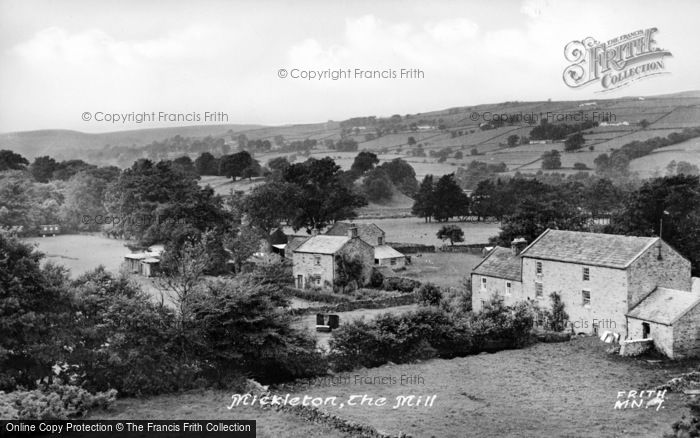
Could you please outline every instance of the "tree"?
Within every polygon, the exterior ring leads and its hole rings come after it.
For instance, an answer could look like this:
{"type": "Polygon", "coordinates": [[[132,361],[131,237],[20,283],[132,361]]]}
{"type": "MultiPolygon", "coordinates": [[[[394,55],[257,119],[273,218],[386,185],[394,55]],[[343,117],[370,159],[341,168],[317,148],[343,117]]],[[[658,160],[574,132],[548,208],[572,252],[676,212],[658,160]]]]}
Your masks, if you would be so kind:
{"type": "Polygon", "coordinates": [[[431,283],[425,283],[419,288],[418,293],[420,303],[427,306],[439,306],[443,296],[441,289],[437,286],[431,283]]]}
{"type": "Polygon", "coordinates": [[[551,292],[550,297],[552,304],[551,311],[548,312],[548,329],[555,331],[563,331],[565,326],[566,321],[570,318],[568,314],[565,310],[565,305],[562,300],[560,294],[556,292],[551,292]]]}
{"type": "Polygon", "coordinates": [[[48,182],[49,180],[53,178],[53,172],[57,169],[58,165],[54,159],[48,156],[43,156],[35,158],[29,169],[31,173],[34,177],[36,181],[44,183],[48,182]]]}
{"type": "Polygon", "coordinates": [[[463,159],[463,153],[462,151],[458,151],[454,154],[454,158],[457,160],[459,160],[463,159]]]}
{"type": "Polygon", "coordinates": [[[642,119],[639,123],[639,125],[643,128],[641,129],[646,129],[650,124],[650,122],[646,119],[642,119]]]}
{"type": "Polygon", "coordinates": [[[368,200],[375,202],[381,202],[391,200],[393,196],[393,185],[389,178],[383,170],[379,169],[375,169],[367,173],[362,183],[363,190],[368,200]]]}
{"type": "Polygon", "coordinates": [[[377,168],[384,171],[394,185],[399,191],[407,196],[413,197],[418,188],[418,183],[416,179],[415,171],[409,163],[400,158],[396,158],[388,162],[384,163],[377,168]]]}
{"type": "Polygon", "coordinates": [[[14,152],[10,150],[0,150],[0,171],[11,170],[20,170],[25,168],[29,163],[27,159],[21,155],[14,152]]]}
{"type": "Polygon", "coordinates": [[[413,136],[409,136],[407,140],[407,144],[410,146],[415,145],[417,143],[415,138],[413,136]]]}
{"type": "Polygon", "coordinates": [[[246,151],[242,151],[234,154],[222,156],[219,162],[219,175],[225,176],[231,178],[235,181],[237,177],[246,177],[255,176],[255,168],[259,169],[259,163],[253,159],[249,152],[246,151]]]}
{"type": "Polygon", "coordinates": [[[272,173],[272,179],[279,180],[290,165],[290,161],[285,157],[277,157],[268,161],[268,166],[272,173]]]}
{"type": "Polygon", "coordinates": [[[292,184],[296,195],[287,201],[287,209],[292,213],[289,224],[296,230],[304,227],[310,230],[321,228],[335,221],[356,217],[355,209],[367,204],[363,196],[355,192],[354,188],[343,181],[341,169],[329,156],[322,159],[309,158],[306,162],[293,164],[285,171],[283,179],[287,182],[292,184]]]}
{"type": "Polygon", "coordinates": [[[509,147],[513,147],[517,146],[520,138],[518,135],[514,134],[511,134],[507,139],[507,143],[509,147]]]}
{"type": "Polygon", "coordinates": [[[218,159],[214,157],[211,153],[207,152],[203,152],[194,162],[194,166],[196,171],[199,175],[218,175],[219,163],[218,159]]]}
{"type": "Polygon", "coordinates": [[[569,136],[565,141],[565,151],[570,152],[568,151],[573,151],[579,149],[584,146],[585,142],[585,138],[581,132],[579,132],[569,136]]]}
{"type": "Polygon", "coordinates": [[[454,174],[448,174],[442,176],[437,182],[434,189],[433,216],[438,222],[446,221],[455,216],[467,216],[469,213],[469,197],[463,191],[456,181],[454,174]]]}
{"type": "Polygon", "coordinates": [[[75,175],[66,183],[64,191],[65,195],[64,202],[60,208],[60,215],[65,228],[68,229],[86,231],[96,231],[102,226],[94,220],[87,223],[83,220],[84,217],[93,218],[105,214],[105,209],[103,203],[104,196],[108,185],[114,181],[105,178],[111,178],[116,179],[113,175],[108,175],[104,178],[99,178],[95,173],[89,172],[82,172],[75,175]]]}
{"type": "Polygon", "coordinates": [[[375,165],[379,163],[379,160],[376,154],[366,151],[361,151],[355,158],[353,163],[351,167],[351,171],[358,175],[361,175],[368,171],[373,169],[375,165]]]}
{"type": "Polygon", "coordinates": [[[606,231],[618,234],[648,236],[658,236],[661,232],[661,223],[663,223],[663,233],[661,237],[683,255],[691,261],[693,275],[697,275],[700,271],[700,202],[700,176],[677,175],[653,179],[646,182],[637,190],[630,195],[622,213],[613,216],[611,225],[606,231]]]}
{"type": "Polygon", "coordinates": [[[543,153],[541,157],[542,161],[542,169],[546,169],[548,170],[553,169],[557,169],[561,168],[561,164],[560,153],[558,150],[551,150],[551,151],[543,153]]]}
{"type": "Polygon", "coordinates": [[[434,194],[433,175],[430,174],[425,176],[415,197],[415,200],[412,209],[412,214],[416,216],[424,218],[426,223],[431,220],[434,213],[434,194]]]}
{"type": "Polygon", "coordinates": [[[339,152],[354,152],[358,150],[358,142],[351,138],[345,138],[338,141],[335,145],[335,149],[339,152]]]}
{"type": "Polygon", "coordinates": [[[443,225],[437,233],[437,237],[442,240],[449,240],[451,245],[453,246],[455,242],[464,242],[464,232],[459,226],[455,225],[443,225]]]}
{"type": "Polygon", "coordinates": [[[254,188],[244,200],[242,204],[243,211],[247,214],[251,225],[256,228],[269,239],[269,236],[272,230],[279,227],[281,222],[291,217],[293,213],[289,206],[295,204],[295,199],[297,195],[295,187],[289,183],[278,181],[272,181],[254,188]]]}
{"type": "Polygon", "coordinates": [[[24,243],[16,238],[0,233],[0,334],[0,390],[12,391],[19,385],[34,389],[37,381],[54,375],[51,367],[66,357],[65,345],[70,345],[70,338],[68,333],[70,312],[70,295],[65,286],[68,280],[64,269],[51,264],[41,267],[43,255],[30,245],[24,243]]]}
{"type": "Polygon", "coordinates": [[[224,241],[224,247],[230,256],[235,268],[236,272],[241,272],[243,263],[249,259],[252,255],[260,250],[261,242],[262,239],[259,233],[252,228],[247,226],[243,226],[238,230],[227,235],[224,241]]]}

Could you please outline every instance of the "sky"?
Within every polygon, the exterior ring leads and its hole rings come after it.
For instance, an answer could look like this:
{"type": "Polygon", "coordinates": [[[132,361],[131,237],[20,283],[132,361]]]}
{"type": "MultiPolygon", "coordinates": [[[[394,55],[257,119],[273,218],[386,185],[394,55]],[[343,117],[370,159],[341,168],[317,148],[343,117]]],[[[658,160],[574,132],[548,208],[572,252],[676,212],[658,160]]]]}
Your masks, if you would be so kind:
{"type": "Polygon", "coordinates": [[[596,99],[661,94],[700,89],[700,27],[695,23],[700,15],[700,1],[549,1],[545,0],[479,1],[321,1],[128,0],[112,1],[76,0],[0,0],[0,132],[46,129],[72,129],[88,133],[179,125],[184,123],[161,121],[139,123],[106,120],[109,114],[150,113],[187,114],[225,113],[228,123],[277,125],[342,120],[354,116],[410,114],[453,107],[508,101],[596,99]],[[602,41],[649,27],[657,27],[656,44],[674,54],[664,59],[668,74],[643,79],[613,92],[599,93],[600,87],[567,88],[561,77],[568,64],[563,51],[568,42],[589,37],[602,41]],[[411,79],[344,78],[340,80],[291,78],[303,71],[362,70],[394,71],[399,76],[401,69],[419,69],[423,76],[411,79]],[[280,69],[286,69],[287,77],[280,78],[280,69]],[[87,111],[91,120],[82,120],[87,111]]]}

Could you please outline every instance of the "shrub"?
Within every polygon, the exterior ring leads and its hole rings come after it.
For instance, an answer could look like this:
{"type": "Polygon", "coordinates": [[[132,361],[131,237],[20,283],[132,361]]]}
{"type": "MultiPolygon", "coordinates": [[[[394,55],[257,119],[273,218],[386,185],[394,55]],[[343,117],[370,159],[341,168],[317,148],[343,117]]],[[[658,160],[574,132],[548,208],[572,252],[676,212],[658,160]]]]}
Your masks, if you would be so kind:
{"type": "Polygon", "coordinates": [[[421,286],[418,290],[419,298],[420,303],[424,305],[431,306],[438,306],[442,298],[442,293],[439,287],[431,283],[426,283],[421,286]]]}
{"type": "Polygon", "coordinates": [[[384,282],[384,276],[379,270],[375,269],[373,269],[370,278],[370,286],[376,288],[381,288],[384,282]]]}
{"type": "Polygon", "coordinates": [[[174,313],[171,309],[153,303],[150,297],[124,278],[115,278],[101,267],[80,277],[73,283],[76,301],[73,327],[79,340],[75,345],[68,361],[71,366],[63,374],[69,379],[74,379],[90,391],[103,391],[114,387],[123,395],[143,395],[169,392],[192,387],[196,370],[192,359],[183,357],[181,349],[184,345],[176,335],[174,313]]]}
{"type": "Polygon", "coordinates": [[[116,400],[117,391],[113,389],[105,392],[100,392],[93,394],[82,388],[72,385],[52,384],[43,386],[31,391],[19,390],[8,393],[0,392],[0,418],[7,419],[38,420],[50,420],[76,418],[84,416],[91,410],[109,408],[116,400]]]}
{"type": "Polygon", "coordinates": [[[385,277],[383,285],[383,289],[391,291],[395,290],[403,292],[412,292],[422,284],[419,281],[408,278],[400,277],[385,277]]]}
{"type": "Polygon", "coordinates": [[[383,314],[371,321],[358,320],[343,325],[331,335],[329,359],[332,368],[337,371],[344,371],[362,367],[375,367],[389,362],[404,363],[436,357],[450,358],[472,353],[471,330],[466,319],[457,318],[439,309],[427,308],[401,315],[383,314]]]}

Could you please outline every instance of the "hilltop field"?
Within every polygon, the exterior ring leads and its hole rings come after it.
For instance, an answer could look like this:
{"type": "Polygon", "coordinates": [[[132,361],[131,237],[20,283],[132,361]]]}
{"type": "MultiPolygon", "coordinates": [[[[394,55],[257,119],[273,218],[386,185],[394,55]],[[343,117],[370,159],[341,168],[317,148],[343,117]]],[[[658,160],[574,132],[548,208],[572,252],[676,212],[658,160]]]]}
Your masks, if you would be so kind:
{"type": "MultiPolygon", "coordinates": [[[[564,152],[564,143],[507,145],[509,135],[528,136],[532,126],[525,120],[532,120],[535,125],[543,118],[555,123],[563,117],[566,123],[574,124],[586,119],[600,122],[604,116],[609,119],[608,126],[598,126],[584,132],[585,144],[578,152],[562,153],[562,168],[558,172],[573,173],[576,162],[593,169],[595,157],[635,140],[641,141],[700,125],[700,92],[694,91],[662,96],[617,98],[586,101],[569,101],[509,102],[459,107],[425,113],[400,115],[402,130],[393,130],[378,137],[374,134],[378,125],[360,118],[352,122],[332,122],[282,126],[222,125],[196,126],[138,130],[97,134],[87,134],[73,131],[51,130],[0,134],[0,149],[11,149],[30,158],[45,154],[63,159],[84,158],[87,150],[99,161],[102,151],[120,147],[137,151],[152,142],[176,136],[198,138],[209,136],[221,139],[234,150],[238,147],[236,138],[243,134],[250,140],[268,140],[274,144],[276,138],[283,138],[287,144],[308,139],[319,142],[308,155],[281,149],[276,145],[266,152],[253,151],[257,160],[264,165],[272,158],[283,156],[296,160],[304,160],[308,156],[319,158],[329,156],[345,169],[349,169],[357,152],[341,152],[325,147],[325,140],[339,141],[342,133],[358,142],[358,151],[367,150],[377,154],[382,162],[400,157],[413,166],[419,179],[428,174],[440,175],[453,172],[475,160],[491,163],[506,163],[508,175],[517,172],[535,172],[541,169],[541,153],[554,149],[564,152]],[[515,123],[492,129],[481,130],[480,125],[502,117],[518,119],[515,123]],[[435,155],[447,148],[451,151],[444,160],[435,155]],[[417,148],[422,149],[426,156],[416,156],[417,148]]],[[[644,177],[662,173],[670,160],[682,160],[700,166],[700,148],[696,138],[632,161],[630,168],[644,177]]],[[[230,188],[225,180],[209,177],[208,182],[220,193],[227,194],[230,188]]],[[[178,152],[170,156],[158,155],[158,159],[175,158],[183,153],[178,152]]],[[[187,153],[194,160],[200,151],[187,153]]]]}

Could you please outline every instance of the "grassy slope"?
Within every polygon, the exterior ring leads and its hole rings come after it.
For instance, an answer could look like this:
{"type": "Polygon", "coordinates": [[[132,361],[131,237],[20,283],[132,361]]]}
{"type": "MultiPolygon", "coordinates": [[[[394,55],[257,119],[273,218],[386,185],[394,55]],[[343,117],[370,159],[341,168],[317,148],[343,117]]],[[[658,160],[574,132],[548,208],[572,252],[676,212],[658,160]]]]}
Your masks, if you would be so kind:
{"type": "MultiPolygon", "coordinates": [[[[317,384],[278,388],[278,394],[294,393],[326,397],[335,396],[340,400],[356,394],[388,398],[387,406],[326,408],[341,417],[371,425],[384,433],[406,432],[416,437],[465,437],[573,436],[577,437],[658,436],[670,430],[670,424],[688,412],[680,395],[669,392],[663,409],[613,410],[618,391],[650,389],[687,370],[691,364],[672,362],[651,365],[645,361],[608,355],[604,351],[607,346],[593,337],[560,344],[538,344],[528,348],[447,360],[434,360],[415,364],[393,365],[341,374],[349,383],[332,386],[317,384]],[[392,409],[396,395],[438,394],[434,407],[392,409]],[[403,376],[421,375],[424,384],[405,385],[356,382],[355,376],[372,378],[391,377],[399,379],[403,376]]],[[[224,391],[203,391],[143,399],[121,399],[113,412],[96,412],[91,417],[97,419],[219,419],[257,419],[260,437],[337,437],[342,435],[318,425],[307,424],[290,414],[242,408],[232,411],[226,409],[231,394],[224,391]]]]}

